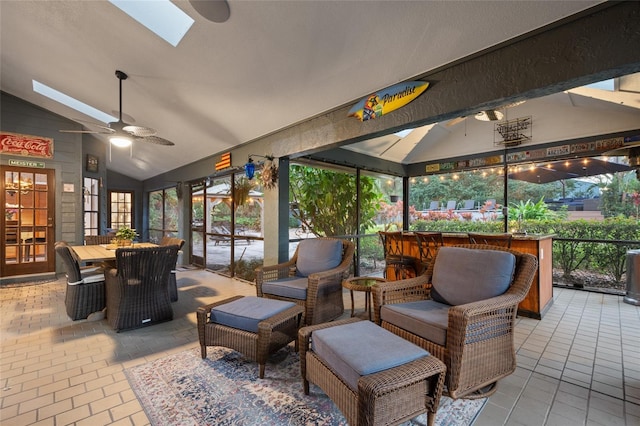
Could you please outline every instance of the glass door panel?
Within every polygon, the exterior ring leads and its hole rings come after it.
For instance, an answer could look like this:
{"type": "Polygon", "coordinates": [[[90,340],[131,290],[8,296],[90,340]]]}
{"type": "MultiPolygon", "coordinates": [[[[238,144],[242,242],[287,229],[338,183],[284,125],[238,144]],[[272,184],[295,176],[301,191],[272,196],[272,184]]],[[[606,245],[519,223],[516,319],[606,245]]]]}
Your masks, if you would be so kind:
{"type": "Polygon", "coordinates": [[[53,182],[55,175],[54,170],[44,170],[36,172],[32,169],[13,167],[2,167],[2,189],[0,202],[4,205],[5,214],[2,220],[3,237],[1,243],[2,261],[0,265],[2,270],[2,276],[7,276],[48,272],[55,272],[54,240],[55,194],[53,182]]]}
{"type": "Polygon", "coordinates": [[[263,264],[264,255],[263,234],[262,222],[264,217],[263,208],[263,190],[258,179],[249,180],[243,175],[236,175],[235,189],[236,193],[234,206],[236,206],[234,218],[234,273],[236,277],[252,282],[255,278],[255,268],[263,264]]]}
{"type": "Polygon", "coordinates": [[[204,202],[205,198],[204,193],[205,186],[203,182],[199,182],[191,185],[191,258],[190,263],[201,267],[205,267],[204,252],[204,245],[205,213],[204,202]]]}
{"type": "Polygon", "coordinates": [[[206,254],[205,261],[206,268],[227,275],[231,274],[230,268],[233,248],[231,230],[231,207],[232,203],[231,188],[231,176],[224,176],[209,180],[205,193],[204,212],[205,212],[206,254]]]}

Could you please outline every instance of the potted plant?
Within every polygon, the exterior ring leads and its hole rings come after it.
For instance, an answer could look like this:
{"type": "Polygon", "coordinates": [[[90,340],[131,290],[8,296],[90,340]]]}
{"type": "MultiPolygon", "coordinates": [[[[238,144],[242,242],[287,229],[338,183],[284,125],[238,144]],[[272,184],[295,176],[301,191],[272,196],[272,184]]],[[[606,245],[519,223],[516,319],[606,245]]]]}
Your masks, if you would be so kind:
{"type": "Polygon", "coordinates": [[[125,226],[118,229],[115,236],[116,242],[117,245],[123,247],[132,245],[133,240],[138,236],[135,229],[134,229],[125,226]]]}

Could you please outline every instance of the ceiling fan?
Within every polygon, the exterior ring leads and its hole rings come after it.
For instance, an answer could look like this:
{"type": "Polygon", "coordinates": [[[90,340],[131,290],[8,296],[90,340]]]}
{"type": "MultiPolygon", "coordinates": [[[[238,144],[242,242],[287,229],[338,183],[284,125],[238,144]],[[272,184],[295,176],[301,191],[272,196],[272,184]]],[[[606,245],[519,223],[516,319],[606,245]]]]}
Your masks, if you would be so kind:
{"type": "MultiPolygon", "coordinates": [[[[505,109],[517,106],[525,102],[526,101],[519,101],[506,105],[496,109],[483,110],[475,114],[474,118],[480,121],[498,121],[504,119],[504,113],[498,110],[505,110],[505,109]]],[[[458,117],[451,120],[446,124],[447,128],[453,126],[463,121],[468,117],[463,116],[462,117],[458,117]]]]}
{"type": "Polygon", "coordinates": [[[128,124],[122,120],[122,81],[128,78],[127,74],[120,70],[116,70],[115,74],[119,81],[119,117],[118,121],[108,123],[104,125],[93,123],[87,123],[102,130],[97,131],[87,130],[60,130],[60,132],[67,133],[107,134],[110,143],[118,147],[130,147],[133,141],[140,141],[152,143],[160,145],[171,146],[176,145],[168,140],[155,136],[157,132],[152,128],[128,124]]]}

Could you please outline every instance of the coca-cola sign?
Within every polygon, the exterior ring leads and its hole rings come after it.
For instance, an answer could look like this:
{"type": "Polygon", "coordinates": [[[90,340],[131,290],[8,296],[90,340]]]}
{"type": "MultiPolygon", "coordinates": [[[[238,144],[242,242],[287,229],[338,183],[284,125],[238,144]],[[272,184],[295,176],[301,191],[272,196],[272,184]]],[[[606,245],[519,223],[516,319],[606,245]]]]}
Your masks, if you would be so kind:
{"type": "Polygon", "coordinates": [[[0,153],[4,153],[9,154],[30,157],[53,158],[53,139],[49,138],[6,132],[0,132],[0,153]]]}

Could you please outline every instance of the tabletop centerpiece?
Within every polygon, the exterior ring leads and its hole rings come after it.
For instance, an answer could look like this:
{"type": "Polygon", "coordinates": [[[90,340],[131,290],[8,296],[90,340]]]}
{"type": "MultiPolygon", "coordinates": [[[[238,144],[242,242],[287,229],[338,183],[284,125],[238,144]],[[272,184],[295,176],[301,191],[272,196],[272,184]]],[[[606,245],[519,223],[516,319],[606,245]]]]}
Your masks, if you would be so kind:
{"type": "Polygon", "coordinates": [[[122,226],[124,227],[119,228],[115,235],[115,244],[119,247],[125,247],[133,245],[133,241],[138,235],[135,229],[130,228],[126,226],[122,226]]]}

